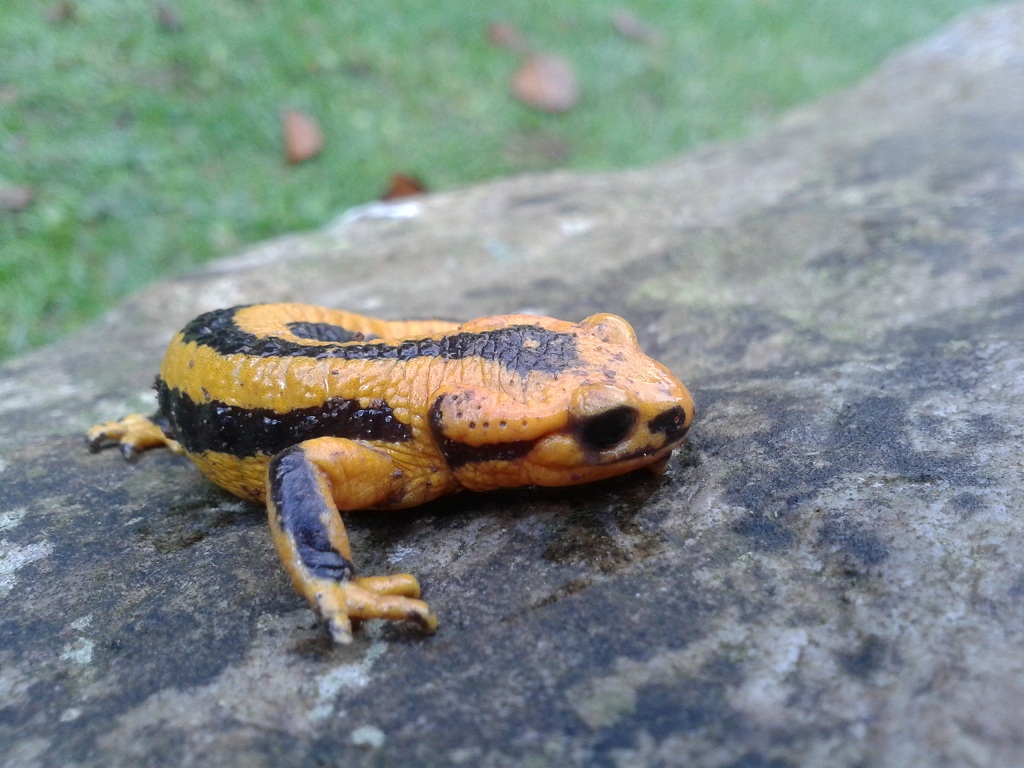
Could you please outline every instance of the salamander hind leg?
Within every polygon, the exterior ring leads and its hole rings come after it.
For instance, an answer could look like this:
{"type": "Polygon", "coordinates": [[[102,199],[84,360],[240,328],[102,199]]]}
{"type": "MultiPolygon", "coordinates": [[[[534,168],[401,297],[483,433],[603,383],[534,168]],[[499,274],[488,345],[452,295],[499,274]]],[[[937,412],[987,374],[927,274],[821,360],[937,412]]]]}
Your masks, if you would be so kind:
{"type": "Polygon", "coordinates": [[[145,450],[156,447],[166,447],[176,454],[184,453],[181,445],[167,434],[166,421],[159,411],[151,417],[135,414],[130,414],[119,420],[95,425],[85,432],[86,441],[90,451],[96,452],[108,445],[117,445],[125,459],[131,460],[145,450]]]}
{"type": "Polygon", "coordinates": [[[267,505],[269,522],[278,553],[296,588],[325,623],[335,643],[351,642],[351,620],[374,618],[411,621],[431,633],[436,627],[436,618],[425,602],[419,600],[420,588],[415,578],[408,574],[359,578],[355,574],[347,535],[338,509],[360,509],[380,504],[396,491],[399,481],[394,464],[386,454],[355,441],[326,437],[303,442],[276,455],[269,463],[267,505]]]}

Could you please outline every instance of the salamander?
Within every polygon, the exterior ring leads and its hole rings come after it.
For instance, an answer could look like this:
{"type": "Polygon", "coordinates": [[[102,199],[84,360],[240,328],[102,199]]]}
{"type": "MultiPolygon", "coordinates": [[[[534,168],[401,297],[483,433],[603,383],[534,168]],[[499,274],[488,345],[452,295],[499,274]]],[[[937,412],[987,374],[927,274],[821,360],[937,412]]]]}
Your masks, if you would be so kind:
{"type": "Polygon", "coordinates": [[[460,324],[442,321],[384,321],[343,311],[299,304],[263,304],[215,310],[194,318],[171,340],[155,383],[159,411],[151,418],[136,414],[90,428],[86,436],[90,450],[117,443],[126,459],[157,445],[187,455],[211,481],[241,498],[265,504],[274,543],[293,584],[325,624],[334,642],[350,642],[352,619],[409,620],[431,633],[438,623],[413,575],[357,576],[340,510],[408,508],[463,489],[476,491],[521,486],[564,486],[598,480],[644,467],[664,468],[673,449],[682,443],[695,414],[690,392],[666,367],[642,353],[631,325],[617,315],[597,314],[575,323],[520,313],[487,317],[460,324]]]}

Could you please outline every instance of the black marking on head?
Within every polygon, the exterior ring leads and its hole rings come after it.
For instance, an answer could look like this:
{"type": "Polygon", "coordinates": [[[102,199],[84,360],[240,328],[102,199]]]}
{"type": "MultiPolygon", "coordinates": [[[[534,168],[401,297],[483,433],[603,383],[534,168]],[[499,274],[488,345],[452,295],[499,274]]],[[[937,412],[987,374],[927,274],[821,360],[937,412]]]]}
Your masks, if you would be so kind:
{"type": "Polygon", "coordinates": [[[476,357],[499,363],[503,367],[524,377],[531,372],[558,373],[573,367],[578,361],[575,337],[571,334],[555,332],[532,324],[517,325],[479,332],[453,333],[435,338],[402,341],[396,344],[387,344],[382,342],[305,344],[273,336],[258,336],[240,328],[235,321],[235,314],[241,307],[211,311],[194,319],[182,331],[184,342],[207,346],[222,355],[242,354],[259,357],[308,357],[316,359],[373,360],[408,360],[424,357],[458,360],[476,357]]]}
{"type": "Polygon", "coordinates": [[[448,437],[444,433],[444,423],[442,403],[447,395],[440,395],[431,406],[428,413],[428,420],[435,443],[442,454],[448,467],[453,470],[460,468],[468,464],[491,461],[514,461],[527,455],[536,444],[536,440],[525,440],[490,443],[480,446],[471,446],[448,437]]]}
{"type": "Polygon", "coordinates": [[[287,324],[287,327],[292,334],[300,338],[323,342],[342,343],[371,340],[377,337],[357,331],[352,331],[336,324],[303,322],[296,321],[287,324]]]}
{"type": "Polygon", "coordinates": [[[213,451],[241,457],[275,454],[304,440],[325,436],[396,443],[410,440],[413,436],[410,427],[396,419],[391,408],[383,400],[370,407],[362,407],[357,400],[332,398],[317,406],[298,408],[283,414],[261,408],[242,408],[214,400],[198,403],[178,389],[170,387],[158,377],[156,386],[160,410],[167,416],[175,436],[190,453],[213,451]]]}
{"type": "Polygon", "coordinates": [[[638,417],[637,409],[627,405],[620,405],[596,414],[586,416],[575,421],[573,431],[578,441],[584,448],[595,451],[607,450],[621,443],[634,430],[638,417]]]}
{"type": "Polygon", "coordinates": [[[294,447],[277,454],[271,461],[269,467],[270,497],[274,508],[276,524],[294,541],[300,561],[312,576],[340,582],[350,580],[355,574],[354,564],[333,547],[323,521],[336,512],[322,495],[315,468],[300,447],[294,447]]]}
{"type": "Polygon", "coordinates": [[[651,434],[664,433],[666,444],[677,442],[685,436],[689,428],[686,424],[687,414],[681,406],[676,406],[667,410],[650,420],[648,427],[651,434]]]}

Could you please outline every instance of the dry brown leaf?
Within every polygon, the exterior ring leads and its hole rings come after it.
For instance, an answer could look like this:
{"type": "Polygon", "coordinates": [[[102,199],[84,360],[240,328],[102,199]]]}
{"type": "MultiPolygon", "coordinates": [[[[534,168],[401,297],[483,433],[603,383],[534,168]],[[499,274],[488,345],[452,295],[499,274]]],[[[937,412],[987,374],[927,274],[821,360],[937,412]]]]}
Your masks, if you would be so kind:
{"type": "Polygon", "coordinates": [[[384,201],[388,201],[405,197],[422,194],[428,191],[426,185],[418,178],[410,174],[400,173],[396,173],[391,176],[388,188],[379,198],[384,201]]]}
{"type": "Polygon", "coordinates": [[[525,39],[516,27],[510,24],[503,22],[491,22],[487,28],[487,36],[490,43],[497,47],[506,49],[521,53],[526,51],[528,47],[525,39]]]}
{"type": "Polygon", "coordinates": [[[282,122],[285,155],[289,163],[294,164],[306,161],[318,155],[323,147],[323,136],[317,123],[312,117],[298,110],[289,110],[283,113],[282,122]]]}
{"type": "Polygon", "coordinates": [[[0,188],[0,212],[19,212],[25,210],[35,200],[35,191],[31,187],[23,185],[19,185],[0,188]]]}
{"type": "Polygon", "coordinates": [[[52,23],[57,23],[68,22],[77,20],[78,14],[78,10],[76,4],[68,0],[64,0],[55,4],[49,8],[46,15],[48,20],[52,23]]]}
{"type": "Polygon", "coordinates": [[[574,70],[564,58],[550,54],[533,54],[524,58],[520,66],[512,76],[511,86],[514,96],[526,105],[551,113],[559,113],[568,110],[579,101],[580,91],[574,70]]]}
{"type": "Polygon", "coordinates": [[[630,11],[623,9],[613,13],[612,22],[617,32],[624,37],[635,40],[649,42],[657,39],[657,32],[630,11]]]}
{"type": "Polygon", "coordinates": [[[156,18],[158,26],[164,31],[174,33],[179,32],[182,28],[182,22],[178,13],[171,7],[167,5],[161,4],[156,7],[156,18]]]}

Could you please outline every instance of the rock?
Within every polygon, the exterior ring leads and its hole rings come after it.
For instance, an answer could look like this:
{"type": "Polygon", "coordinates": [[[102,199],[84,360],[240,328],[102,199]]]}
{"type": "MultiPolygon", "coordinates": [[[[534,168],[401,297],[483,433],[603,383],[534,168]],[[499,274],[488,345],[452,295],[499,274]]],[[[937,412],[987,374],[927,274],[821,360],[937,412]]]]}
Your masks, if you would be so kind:
{"type": "Polygon", "coordinates": [[[656,168],[612,174],[531,176],[352,212],[325,230],[272,241],[141,294],[82,334],[8,363],[0,373],[0,611],[0,758],[9,766],[550,765],[1018,765],[1024,744],[1024,412],[1024,4],[981,11],[894,58],[860,87],[790,115],[762,137],[705,149],[656,168]],[[92,422],[152,406],[148,388],[170,333],[202,309],[264,299],[311,301],[394,317],[531,310],[576,319],[600,309],[632,319],[645,348],[682,375],[699,403],[696,427],[662,479],[642,475],[583,489],[464,495],[407,514],[354,516],[350,530],[364,572],[415,572],[442,624],[433,638],[402,626],[365,624],[350,647],[333,647],[286,582],[258,509],[219,493],[185,461],[157,451],[128,466],[115,452],[88,455],[80,434],[92,422]]]}

